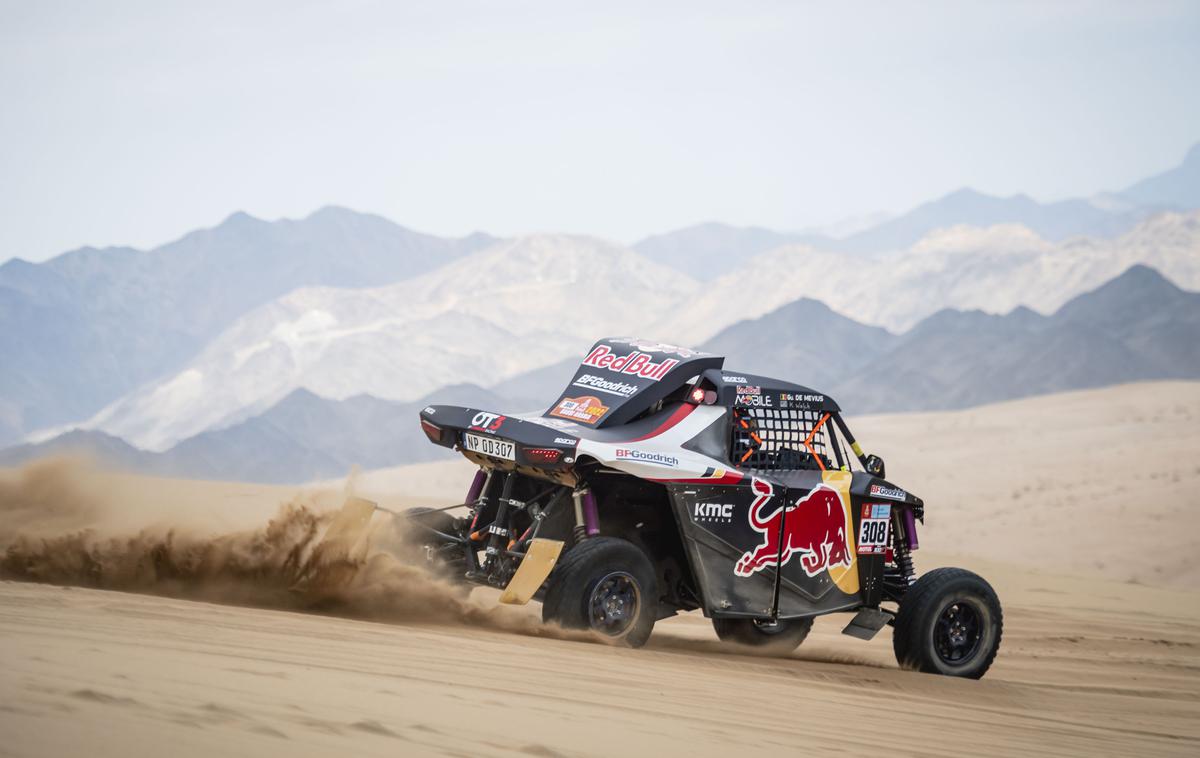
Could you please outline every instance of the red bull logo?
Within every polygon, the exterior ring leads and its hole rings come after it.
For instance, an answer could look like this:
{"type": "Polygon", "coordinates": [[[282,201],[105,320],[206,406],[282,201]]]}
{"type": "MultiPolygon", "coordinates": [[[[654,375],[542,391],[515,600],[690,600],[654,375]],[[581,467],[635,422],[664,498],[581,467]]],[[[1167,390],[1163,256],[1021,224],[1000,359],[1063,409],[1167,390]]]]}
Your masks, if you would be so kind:
{"type": "Polygon", "coordinates": [[[764,536],[764,543],[746,552],[735,565],[734,574],[745,578],[767,567],[786,565],[794,555],[799,555],[802,568],[810,578],[836,566],[852,567],[853,551],[848,539],[845,510],[841,494],[828,484],[820,484],[789,507],[785,504],[768,516],[763,515],[764,508],[774,497],[773,485],[755,478],[751,483],[755,497],[748,514],[751,527],[764,536]],[[786,506],[788,514],[782,533],[780,528],[786,506]]]}
{"type": "Polygon", "coordinates": [[[595,347],[583,360],[582,365],[605,369],[614,373],[631,375],[657,381],[665,376],[680,361],[673,359],[665,359],[657,363],[653,362],[651,355],[636,350],[626,355],[617,356],[609,346],[601,344],[595,347]]]}

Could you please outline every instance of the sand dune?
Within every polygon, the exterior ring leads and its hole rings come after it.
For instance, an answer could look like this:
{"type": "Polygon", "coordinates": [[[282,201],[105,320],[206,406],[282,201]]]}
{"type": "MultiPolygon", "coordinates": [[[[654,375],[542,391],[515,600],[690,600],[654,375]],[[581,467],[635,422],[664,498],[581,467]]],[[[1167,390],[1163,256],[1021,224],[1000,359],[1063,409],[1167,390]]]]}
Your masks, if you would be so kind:
{"type": "MultiPolygon", "coordinates": [[[[1040,398],[960,412],[864,418],[851,423],[865,446],[887,458],[890,478],[927,498],[928,515],[918,567],[965,564],[993,582],[1005,606],[1005,639],[991,672],[977,683],[897,670],[886,630],[869,644],[839,634],[844,617],[822,618],[798,653],[781,659],[744,655],[717,642],[705,618],[694,614],[662,622],[647,649],[632,651],[576,639],[557,639],[537,623],[537,607],[494,609],[494,593],[481,589],[465,600],[382,555],[340,593],[319,603],[290,589],[291,555],[304,553],[309,533],[285,525],[313,523],[345,494],[343,483],[306,490],[150,479],[94,471],[65,461],[0,475],[0,539],[6,547],[4,576],[47,565],[43,579],[154,593],[171,597],[0,581],[0,755],[310,755],[341,754],[554,755],[724,755],[748,749],[816,753],[885,751],[901,755],[1194,755],[1200,752],[1200,594],[1194,592],[1200,437],[1200,384],[1155,383],[1040,398]],[[133,555],[122,570],[96,572],[82,556],[106,566],[133,555]],[[248,583],[257,593],[226,592],[248,583]]],[[[458,463],[364,474],[350,486],[389,503],[455,501],[465,472],[458,463]]]]}
{"type": "Polygon", "coordinates": [[[886,634],[868,644],[842,636],[836,619],[819,619],[813,635],[793,658],[763,658],[734,654],[717,643],[701,617],[666,621],[646,649],[636,651],[456,626],[395,625],[40,585],[0,583],[0,727],[6,753],[17,755],[263,755],[612,755],[732,755],[749,749],[814,754],[887,750],[900,755],[1195,755],[1200,749],[1200,608],[1197,596],[1122,584],[1083,582],[987,569],[1006,603],[1007,635],[994,668],[982,682],[955,680],[896,670],[886,634]]]}

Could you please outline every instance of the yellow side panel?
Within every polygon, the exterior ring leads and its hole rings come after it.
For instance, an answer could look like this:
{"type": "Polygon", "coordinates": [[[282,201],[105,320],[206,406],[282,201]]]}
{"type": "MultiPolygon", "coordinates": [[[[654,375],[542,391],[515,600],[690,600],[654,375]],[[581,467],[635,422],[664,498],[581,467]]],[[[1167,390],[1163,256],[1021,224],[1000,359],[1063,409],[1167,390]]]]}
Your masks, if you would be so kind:
{"type": "Polygon", "coordinates": [[[846,526],[846,538],[853,561],[849,567],[838,565],[828,569],[829,576],[843,593],[854,595],[860,591],[856,537],[851,509],[850,487],[852,479],[852,473],[841,471],[825,471],[822,475],[823,483],[837,490],[842,502],[846,526]]]}

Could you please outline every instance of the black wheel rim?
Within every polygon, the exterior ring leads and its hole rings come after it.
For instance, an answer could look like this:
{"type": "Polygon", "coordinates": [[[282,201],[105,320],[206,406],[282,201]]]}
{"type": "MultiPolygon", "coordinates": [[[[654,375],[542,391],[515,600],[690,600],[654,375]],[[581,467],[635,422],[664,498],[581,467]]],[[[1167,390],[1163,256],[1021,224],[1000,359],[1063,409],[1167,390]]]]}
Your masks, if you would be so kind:
{"type": "Polygon", "coordinates": [[[938,616],[933,631],[935,651],[941,660],[948,665],[960,666],[970,662],[980,648],[984,630],[983,615],[980,610],[973,602],[964,599],[950,602],[938,616]]]}
{"type": "Polygon", "coordinates": [[[601,578],[594,587],[588,601],[589,621],[591,628],[609,636],[618,637],[622,636],[630,630],[635,622],[640,608],[640,593],[635,579],[627,572],[613,572],[601,578]]]}

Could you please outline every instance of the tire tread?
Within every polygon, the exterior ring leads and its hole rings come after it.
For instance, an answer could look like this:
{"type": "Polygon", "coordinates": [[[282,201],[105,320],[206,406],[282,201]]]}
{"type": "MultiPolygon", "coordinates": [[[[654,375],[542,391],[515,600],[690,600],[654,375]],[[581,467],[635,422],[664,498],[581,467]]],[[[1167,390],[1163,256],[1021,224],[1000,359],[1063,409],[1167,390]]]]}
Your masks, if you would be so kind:
{"type": "Polygon", "coordinates": [[[923,660],[922,626],[925,619],[934,610],[932,606],[944,595],[948,587],[959,582],[979,583],[986,591],[984,598],[995,617],[996,629],[995,641],[986,659],[967,676],[976,679],[982,677],[994,660],[1000,646],[1003,628],[1002,609],[993,589],[985,580],[972,572],[961,568],[938,568],[924,574],[909,588],[901,603],[893,627],[893,647],[897,661],[901,666],[930,673],[941,673],[931,661],[923,660]]]}

